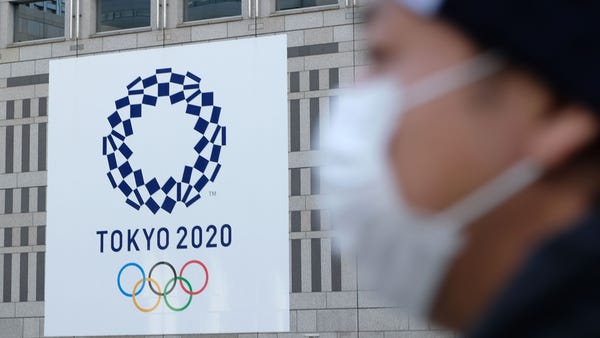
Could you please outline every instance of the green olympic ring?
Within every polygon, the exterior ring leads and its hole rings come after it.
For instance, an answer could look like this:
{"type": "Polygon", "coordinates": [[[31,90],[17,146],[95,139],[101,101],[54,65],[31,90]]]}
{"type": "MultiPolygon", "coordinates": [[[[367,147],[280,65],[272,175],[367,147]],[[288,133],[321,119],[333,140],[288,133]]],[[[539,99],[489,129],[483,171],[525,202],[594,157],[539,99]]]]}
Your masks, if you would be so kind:
{"type": "MultiPolygon", "coordinates": [[[[167,293],[163,293],[163,295],[164,300],[167,307],[173,311],[182,311],[186,309],[191,303],[193,296],[192,294],[189,294],[189,297],[187,303],[183,306],[179,308],[173,307],[168,301],[167,297],[167,293]]],[[[186,284],[189,290],[192,290],[192,287],[188,280],[183,277],[179,276],[177,276],[172,278],[167,282],[165,286],[165,290],[168,290],[172,283],[175,283],[176,280],[180,280],[186,284]]]]}

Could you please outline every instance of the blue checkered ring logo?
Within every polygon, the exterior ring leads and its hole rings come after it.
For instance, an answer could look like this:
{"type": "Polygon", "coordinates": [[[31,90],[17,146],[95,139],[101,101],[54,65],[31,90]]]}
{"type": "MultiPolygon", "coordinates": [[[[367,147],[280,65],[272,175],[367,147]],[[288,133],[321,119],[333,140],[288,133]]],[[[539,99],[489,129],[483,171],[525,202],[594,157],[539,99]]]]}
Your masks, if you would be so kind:
{"type": "Polygon", "coordinates": [[[162,210],[171,214],[177,203],[183,203],[187,208],[200,199],[203,188],[210,182],[214,182],[221,168],[219,161],[222,147],[226,145],[226,127],[219,123],[222,108],[215,105],[213,92],[202,92],[200,88],[201,78],[189,72],[184,75],[173,72],[171,68],[157,69],[155,73],[146,78],[138,77],[127,86],[128,95],[115,101],[115,111],[107,118],[111,128],[110,134],[102,139],[102,149],[108,163],[108,179],[113,188],[122,192],[128,205],[138,210],[145,206],[154,214],[162,210]],[[198,118],[193,128],[198,134],[198,143],[190,145],[198,156],[182,167],[181,173],[176,173],[163,182],[154,177],[145,177],[142,169],[133,167],[130,162],[135,153],[126,143],[128,137],[134,134],[134,120],[143,117],[145,107],[155,106],[159,100],[167,100],[172,106],[185,100],[185,113],[198,118]]]}

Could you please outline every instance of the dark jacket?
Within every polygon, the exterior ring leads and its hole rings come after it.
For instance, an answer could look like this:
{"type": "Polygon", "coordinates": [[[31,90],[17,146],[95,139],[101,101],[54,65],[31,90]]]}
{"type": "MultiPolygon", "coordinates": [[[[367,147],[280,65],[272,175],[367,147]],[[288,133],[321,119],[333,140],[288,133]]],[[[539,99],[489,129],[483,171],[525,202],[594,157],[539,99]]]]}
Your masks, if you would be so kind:
{"type": "Polygon", "coordinates": [[[508,287],[504,290],[493,305],[466,337],[473,338],[510,338],[521,337],[544,338],[565,337],[569,338],[588,337],[600,337],[600,208],[597,208],[570,230],[542,245],[530,258],[508,287]]]}

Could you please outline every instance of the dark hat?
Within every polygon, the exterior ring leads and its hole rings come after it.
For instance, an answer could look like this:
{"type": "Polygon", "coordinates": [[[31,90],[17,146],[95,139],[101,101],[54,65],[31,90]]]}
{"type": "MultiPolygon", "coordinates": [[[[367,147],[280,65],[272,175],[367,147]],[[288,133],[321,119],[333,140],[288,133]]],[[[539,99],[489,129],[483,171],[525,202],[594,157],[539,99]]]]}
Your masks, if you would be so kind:
{"type": "Polygon", "coordinates": [[[445,19],[461,29],[484,47],[499,50],[510,62],[527,68],[562,96],[582,102],[600,114],[600,26],[600,0],[444,0],[437,9],[437,15],[445,19]]]}

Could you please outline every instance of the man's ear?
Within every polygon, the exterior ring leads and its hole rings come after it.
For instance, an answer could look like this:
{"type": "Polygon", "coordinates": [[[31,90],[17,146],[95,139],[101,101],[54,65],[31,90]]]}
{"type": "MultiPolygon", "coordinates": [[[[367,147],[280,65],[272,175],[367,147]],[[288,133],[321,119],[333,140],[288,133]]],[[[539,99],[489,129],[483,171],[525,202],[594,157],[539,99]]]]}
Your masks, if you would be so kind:
{"type": "Polygon", "coordinates": [[[538,130],[530,140],[528,152],[529,157],[541,164],[547,169],[552,169],[558,167],[596,138],[599,131],[599,124],[594,114],[590,109],[574,104],[568,104],[560,108],[548,116],[544,117],[538,130]]]}

